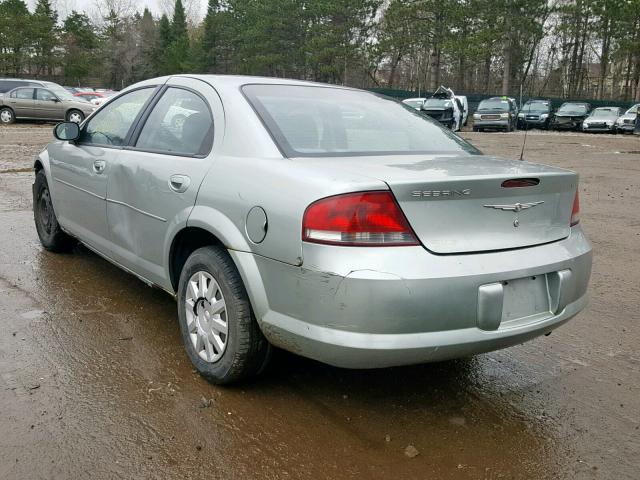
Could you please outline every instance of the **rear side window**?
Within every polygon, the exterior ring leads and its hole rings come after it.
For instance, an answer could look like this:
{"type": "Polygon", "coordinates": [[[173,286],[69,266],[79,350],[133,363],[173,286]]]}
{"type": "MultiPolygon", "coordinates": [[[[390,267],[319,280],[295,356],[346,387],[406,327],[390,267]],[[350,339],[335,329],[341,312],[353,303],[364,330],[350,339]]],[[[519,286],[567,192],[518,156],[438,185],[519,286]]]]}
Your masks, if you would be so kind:
{"type": "Polygon", "coordinates": [[[55,100],[58,98],[53,93],[48,90],[44,89],[37,89],[37,100],[48,101],[55,100]]]}
{"type": "Polygon", "coordinates": [[[11,92],[10,96],[11,98],[24,99],[33,99],[34,88],[21,88],[15,90],[11,92]]]}
{"type": "Polygon", "coordinates": [[[198,95],[185,89],[169,87],[164,93],[151,112],[141,132],[136,144],[136,148],[173,154],[192,155],[205,155],[211,148],[213,137],[213,119],[207,103],[198,95]]]}
{"type": "Polygon", "coordinates": [[[110,146],[122,146],[133,123],[145,104],[154,92],[155,87],[147,87],[127,93],[112,101],[92,117],[84,128],[80,138],[80,143],[110,146]]]}
{"type": "Polygon", "coordinates": [[[409,106],[375,94],[354,89],[292,85],[245,85],[242,90],[286,157],[308,157],[440,153],[450,152],[475,154],[480,153],[477,149],[409,106]]]}

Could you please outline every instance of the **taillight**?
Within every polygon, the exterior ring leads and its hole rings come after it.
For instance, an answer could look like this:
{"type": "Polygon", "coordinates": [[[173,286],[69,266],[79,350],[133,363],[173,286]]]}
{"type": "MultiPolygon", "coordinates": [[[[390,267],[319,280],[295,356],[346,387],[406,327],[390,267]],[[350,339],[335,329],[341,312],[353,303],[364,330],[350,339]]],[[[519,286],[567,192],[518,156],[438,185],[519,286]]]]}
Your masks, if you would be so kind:
{"type": "Polygon", "coordinates": [[[406,246],[419,244],[406,219],[390,191],[373,191],[344,194],[325,198],[317,201],[308,206],[303,217],[302,241],[317,243],[350,246],[406,246]]]}
{"type": "Polygon", "coordinates": [[[577,190],[574,199],[571,217],[570,226],[573,226],[578,224],[580,220],[580,213],[579,198],[579,194],[577,190]]]}

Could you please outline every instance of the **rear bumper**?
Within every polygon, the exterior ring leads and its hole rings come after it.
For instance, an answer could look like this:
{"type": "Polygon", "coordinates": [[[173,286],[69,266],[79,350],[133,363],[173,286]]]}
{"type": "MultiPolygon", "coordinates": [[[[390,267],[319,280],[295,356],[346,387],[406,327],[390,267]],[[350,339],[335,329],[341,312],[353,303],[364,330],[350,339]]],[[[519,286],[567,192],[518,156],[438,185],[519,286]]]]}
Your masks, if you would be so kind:
{"type": "Polygon", "coordinates": [[[587,296],[585,295],[568,305],[557,315],[518,327],[506,327],[493,331],[485,331],[475,327],[455,330],[407,334],[371,334],[350,332],[312,325],[283,316],[274,312],[265,319],[267,338],[283,347],[306,356],[337,367],[366,369],[425,363],[464,357],[496,350],[519,344],[549,332],[563,324],[577,314],[586,306],[587,296]]]}
{"type": "Polygon", "coordinates": [[[551,331],[579,312],[586,304],[586,292],[591,270],[591,247],[579,227],[574,227],[567,239],[545,245],[508,251],[461,255],[435,255],[420,247],[359,248],[303,244],[304,266],[297,267],[247,253],[232,253],[242,272],[262,331],[274,345],[336,366],[354,368],[373,368],[427,362],[471,355],[510,346],[551,331]],[[535,314],[516,318],[505,316],[500,290],[503,281],[544,276],[550,304],[535,314]],[[253,262],[256,267],[254,274],[248,273],[243,264],[253,262]]]}

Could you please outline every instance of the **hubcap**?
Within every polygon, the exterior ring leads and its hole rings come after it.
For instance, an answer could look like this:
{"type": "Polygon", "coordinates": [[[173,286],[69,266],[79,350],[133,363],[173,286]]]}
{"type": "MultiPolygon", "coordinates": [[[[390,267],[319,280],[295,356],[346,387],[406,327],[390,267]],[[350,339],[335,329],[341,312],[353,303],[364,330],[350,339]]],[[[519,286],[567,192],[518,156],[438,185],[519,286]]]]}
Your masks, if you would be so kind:
{"type": "Polygon", "coordinates": [[[212,364],[220,359],[224,352],[228,341],[228,327],[226,306],[225,301],[218,283],[208,272],[200,271],[191,276],[188,283],[184,307],[186,314],[188,333],[193,346],[200,358],[212,364]]]}
{"type": "Polygon", "coordinates": [[[80,114],[76,112],[69,114],[69,121],[76,123],[80,123],[82,120],[82,118],[80,114]]]}
{"type": "Polygon", "coordinates": [[[0,112],[0,119],[2,122],[7,123],[11,121],[12,120],[12,116],[11,112],[7,110],[2,110],[4,111],[0,112]]]}
{"type": "Polygon", "coordinates": [[[38,204],[38,211],[40,223],[42,227],[47,234],[51,234],[53,209],[52,209],[50,197],[48,189],[46,187],[41,190],[40,198],[38,204]]]}

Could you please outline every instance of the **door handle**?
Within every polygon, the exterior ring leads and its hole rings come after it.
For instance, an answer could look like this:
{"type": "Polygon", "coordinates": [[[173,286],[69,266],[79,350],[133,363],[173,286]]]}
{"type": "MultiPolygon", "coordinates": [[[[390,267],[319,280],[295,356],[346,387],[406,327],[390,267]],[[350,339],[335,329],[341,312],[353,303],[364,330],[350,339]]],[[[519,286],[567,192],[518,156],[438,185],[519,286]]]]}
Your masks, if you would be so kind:
{"type": "Polygon", "coordinates": [[[106,162],[102,160],[95,160],[93,164],[93,169],[95,173],[100,174],[104,171],[106,166],[106,162]]]}
{"type": "Polygon", "coordinates": [[[172,175],[169,180],[169,187],[174,191],[178,193],[183,193],[189,188],[190,184],[190,177],[183,175],[172,175]]]}

